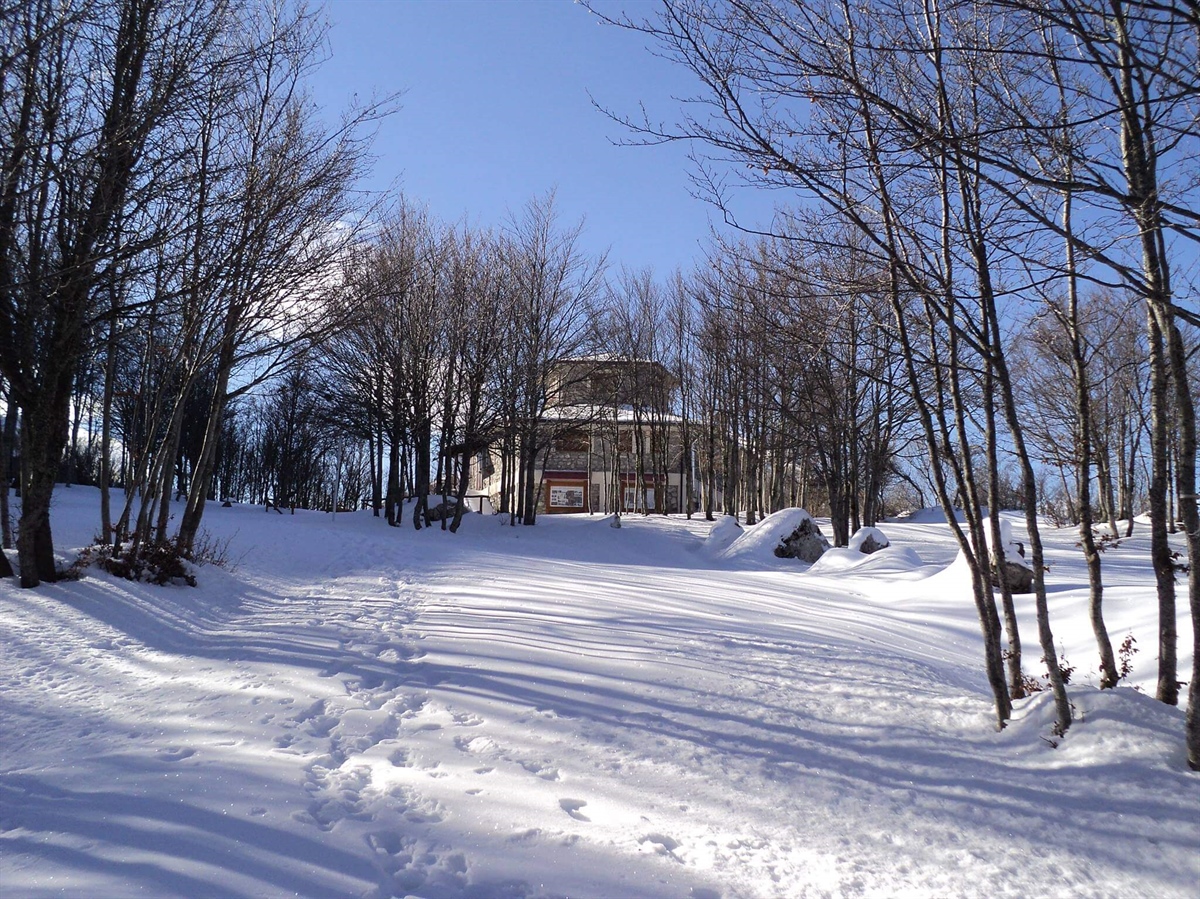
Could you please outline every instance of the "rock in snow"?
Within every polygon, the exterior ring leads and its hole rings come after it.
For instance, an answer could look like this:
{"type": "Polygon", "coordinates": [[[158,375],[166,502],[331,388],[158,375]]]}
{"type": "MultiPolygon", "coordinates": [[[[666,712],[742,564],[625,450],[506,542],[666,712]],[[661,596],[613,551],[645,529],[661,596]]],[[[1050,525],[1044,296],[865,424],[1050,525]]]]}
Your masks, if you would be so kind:
{"type": "Polygon", "coordinates": [[[817,561],[831,545],[821,532],[816,522],[809,516],[802,520],[794,530],[782,539],[774,551],[775,556],[782,558],[794,558],[811,564],[817,561]]]}
{"type": "MultiPolygon", "coordinates": [[[[1004,549],[1004,570],[1007,583],[1011,592],[1017,594],[1025,594],[1032,593],[1034,588],[1033,582],[1034,574],[1031,562],[1026,557],[1024,545],[1013,538],[1011,522],[1002,516],[999,520],[1001,543],[1004,549]]],[[[990,519],[984,519],[984,525],[989,551],[992,551],[993,545],[990,519]]],[[[1000,587],[998,568],[993,564],[991,572],[991,581],[993,586],[1000,587]]]]}
{"type": "Polygon", "coordinates": [[[890,542],[880,529],[873,527],[862,527],[851,537],[848,545],[849,549],[866,554],[871,554],[889,546],[890,542]]]}

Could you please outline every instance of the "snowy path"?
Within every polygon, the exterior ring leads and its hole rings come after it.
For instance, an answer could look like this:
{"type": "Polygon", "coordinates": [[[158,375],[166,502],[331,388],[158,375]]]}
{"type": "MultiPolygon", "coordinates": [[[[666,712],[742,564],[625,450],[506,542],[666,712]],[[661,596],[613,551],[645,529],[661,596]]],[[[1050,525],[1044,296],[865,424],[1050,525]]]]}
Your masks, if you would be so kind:
{"type": "Polygon", "coordinates": [[[247,553],[234,573],[206,570],[198,590],[143,588],[97,576],[29,594],[0,586],[4,652],[0,670],[0,883],[7,896],[89,895],[473,897],[1193,896],[1200,876],[1200,784],[1182,770],[1181,714],[1130,690],[1075,692],[1083,721],[1056,751],[1049,746],[1051,711],[1043,696],[1024,703],[1006,732],[993,733],[970,609],[917,581],[893,583],[716,566],[698,550],[703,525],[646,519],[615,531],[594,520],[556,521],[516,530],[473,519],[459,537],[389,530],[364,516],[286,516],[236,509],[224,520],[210,515],[247,553]]]}

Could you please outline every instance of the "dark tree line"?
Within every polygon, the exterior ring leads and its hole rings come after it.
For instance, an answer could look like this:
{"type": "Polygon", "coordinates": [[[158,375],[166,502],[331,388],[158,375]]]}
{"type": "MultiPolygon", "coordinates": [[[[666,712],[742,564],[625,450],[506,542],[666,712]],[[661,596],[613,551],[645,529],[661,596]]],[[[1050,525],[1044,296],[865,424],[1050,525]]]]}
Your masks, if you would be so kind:
{"type": "Polygon", "coordinates": [[[352,189],[364,168],[366,144],[360,133],[380,108],[352,111],[332,130],[323,124],[302,86],[322,47],[324,22],[301,5],[273,0],[69,0],[34,0],[0,8],[0,128],[0,367],[11,423],[18,411],[21,512],[15,537],[22,585],[57,577],[49,515],[51,492],[65,454],[75,463],[82,410],[99,422],[98,456],[85,461],[97,471],[102,497],[102,535],[117,548],[173,541],[186,555],[196,540],[205,498],[211,493],[221,433],[231,403],[280,370],[335,324],[322,297],[354,228],[335,227],[360,216],[352,189]],[[122,509],[110,506],[114,445],[121,445],[122,509]],[[187,504],[172,535],[168,504],[176,490],[187,504]]]}

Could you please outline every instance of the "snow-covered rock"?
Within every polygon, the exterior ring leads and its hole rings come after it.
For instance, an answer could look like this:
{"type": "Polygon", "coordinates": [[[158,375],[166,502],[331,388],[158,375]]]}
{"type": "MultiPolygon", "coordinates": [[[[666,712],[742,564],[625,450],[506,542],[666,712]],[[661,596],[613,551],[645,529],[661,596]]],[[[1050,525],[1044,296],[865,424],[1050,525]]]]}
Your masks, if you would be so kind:
{"type": "Polygon", "coordinates": [[[736,517],[731,515],[725,515],[718,519],[714,524],[705,541],[704,545],[707,552],[714,555],[720,554],[742,535],[743,529],[736,517]]]}
{"type": "MultiPolygon", "coordinates": [[[[1013,538],[1011,522],[1006,518],[1000,517],[998,521],[1004,555],[1004,570],[1007,583],[1011,592],[1023,594],[1033,592],[1033,570],[1031,562],[1027,559],[1024,545],[1013,538]]],[[[984,519],[984,526],[989,552],[994,554],[994,544],[990,519],[984,519]]],[[[993,565],[991,577],[993,586],[999,587],[1000,583],[998,571],[993,565]]]]}
{"type": "Polygon", "coordinates": [[[821,532],[815,520],[810,517],[800,523],[791,533],[784,537],[774,551],[775,556],[782,558],[796,558],[811,564],[817,561],[830,547],[830,543],[821,532]]]}
{"type": "MultiPolygon", "coordinates": [[[[765,517],[758,523],[745,529],[725,550],[718,554],[718,558],[742,561],[773,562],[779,555],[778,550],[803,527],[806,531],[813,530],[820,535],[815,521],[807,511],[799,508],[790,508],[780,510],[765,517]]],[[[810,553],[813,557],[804,561],[815,561],[820,553],[810,553]]],[[[825,549],[830,545],[821,536],[825,549]]]]}
{"type": "Polygon", "coordinates": [[[882,531],[874,527],[862,527],[856,531],[849,541],[848,548],[853,551],[865,554],[871,554],[889,546],[890,542],[882,531]]]}
{"type": "Polygon", "coordinates": [[[833,548],[826,551],[808,571],[808,575],[851,575],[859,577],[868,576],[909,580],[928,575],[930,567],[912,547],[889,546],[869,555],[849,548],[833,548]]]}

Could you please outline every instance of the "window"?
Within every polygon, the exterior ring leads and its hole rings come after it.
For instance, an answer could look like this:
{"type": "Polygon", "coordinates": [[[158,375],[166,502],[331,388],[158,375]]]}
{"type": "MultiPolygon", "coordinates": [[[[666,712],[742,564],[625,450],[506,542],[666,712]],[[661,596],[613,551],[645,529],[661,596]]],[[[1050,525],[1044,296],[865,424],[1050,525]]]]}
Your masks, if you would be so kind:
{"type": "Polygon", "coordinates": [[[610,372],[593,376],[589,381],[589,385],[592,401],[600,403],[612,403],[618,395],[620,384],[619,375],[610,372]]]}
{"type": "MultiPolygon", "coordinates": [[[[624,492],[624,504],[626,512],[641,509],[642,501],[641,491],[635,486],[626,486],[624,492]]],[[[648,486],[645,490],[645,509],[652,510],[656,509],[655,498],[655,489],[648,486]]]]}
{"type": "Polygon", "coordinates": [[[477,471],[481,473],[483,477],[488,478],[494,474],[495,468],[490,452],[484,451],[477,454],[477,471]]]}

